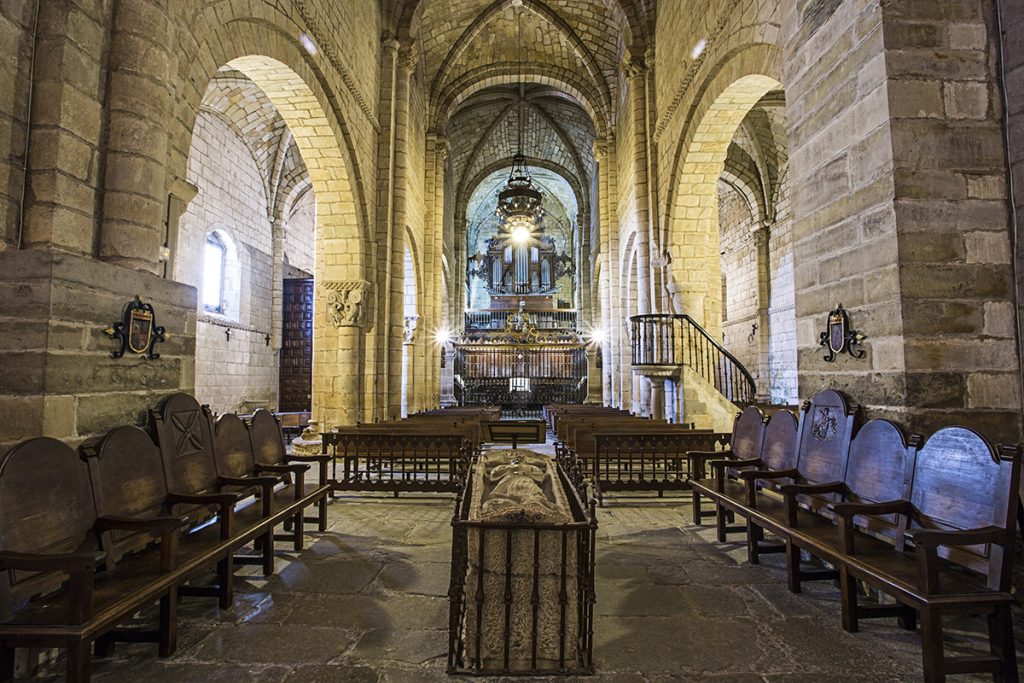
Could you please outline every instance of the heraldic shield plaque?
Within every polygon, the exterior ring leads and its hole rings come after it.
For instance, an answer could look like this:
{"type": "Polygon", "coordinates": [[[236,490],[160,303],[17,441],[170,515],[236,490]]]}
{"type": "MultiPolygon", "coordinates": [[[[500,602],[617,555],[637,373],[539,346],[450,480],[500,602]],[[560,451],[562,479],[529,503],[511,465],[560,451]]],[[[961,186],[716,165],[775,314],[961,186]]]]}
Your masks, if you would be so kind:
{"type": "Polygon", "coordinates": [[[834,362],[837,356],[845,350],[849,354],[855,358],[861,359],[865,357],[866,353],[863,349],[858,348],[865,336],[855,331],[850,328],[848,314],[841,304],[837,304],[836,308],[828,314],[827,329],[820,335],[820,346],[826,347],[828,352],[824,358],[825,362],[834,362]]]}
{"type": "Polygon", "coordinates": [[[119,358],[129,351],[134,354],[144,354],[151,359],[159,359],[159,354],[154,351],[155,343],[166,341],[166,332],[164,327],[155,324],[155,312],[151,304],[142,302],[140,297],[136,296],[134,300],[126,304],[123,310],[122,320],[114,323],[103,331],[120,342],[120,348],[110,353],[113,358],[119,358]]]}

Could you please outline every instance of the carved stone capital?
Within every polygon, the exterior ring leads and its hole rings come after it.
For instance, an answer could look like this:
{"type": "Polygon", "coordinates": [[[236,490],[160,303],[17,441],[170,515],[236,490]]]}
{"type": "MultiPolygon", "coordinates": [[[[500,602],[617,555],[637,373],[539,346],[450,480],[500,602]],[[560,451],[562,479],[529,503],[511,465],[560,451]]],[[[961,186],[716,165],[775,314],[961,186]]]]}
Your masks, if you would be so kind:
{"type": "Polygon", "coordinates": [[[672,262],[671,254],[667,251],[660,254],[657,254],[652,257],[651,264],[654,267],[664,269],[670,266],[672,262]]]}
{"type": "Polygon", "coordinates": [[[636,56],[638,57],[633,57],[623,63],[623,68],[628,78],[632,79],[644,76],[646,73],[648,67],[645,59],[642,57],[636,56]]]}
{"type": "Polygon", "coordinates": [[[402,41],[398,50],[398,57],[399,63],[412,72],[415,68],[419,58],[419,53],[415,41],[409,40],[402,41]]]}
{"type": "Polygon", "coordinates": [[[413,315],[404,317],[403,342],[404,345],[414,345],[418,326],[419,318],[418,315],[413,315]]]}
{"type": "Polygon", "coordinates": [[[449,156],[451,149],[451,145],[448,138],[439,136],[436,141],[435,146],[435,152],[439,165],[443,166],[449,156]]]}
{"type": "Polygon", "coordinates": [[[328,281],[321,284],[326,293],[328,316],[332,324],[337,328],[348,327],[363,327],[369,317],[369,310],[371,284],[365,281],[328,281]]]}
{"type": "Polygon", "coordinates": [[[770,228],[766,225],[755,230],[751,231],[751,236],[755,245],[759,247],[766,245],[770,238],[770,228]]]}

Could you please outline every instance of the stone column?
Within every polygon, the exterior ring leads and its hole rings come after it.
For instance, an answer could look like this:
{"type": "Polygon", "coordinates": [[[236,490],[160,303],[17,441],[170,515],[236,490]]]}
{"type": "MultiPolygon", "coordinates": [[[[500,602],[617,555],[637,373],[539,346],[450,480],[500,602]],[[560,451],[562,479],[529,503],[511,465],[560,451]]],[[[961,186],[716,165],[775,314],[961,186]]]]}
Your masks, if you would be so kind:
{"type": "Polygon", "coordinates": [[[651,386],[650,399],[650,416],[655,419],[666,419],[666,405],[665,401],[666,389],[666,379],[659,377],[650,379],[651,386]]]}
{"type": "MultiPolygon", "coordinates": [[[[633,137],[634,184],[635,226],[637,237],[637,309],[639,315],[652,313],[651,236],[648,141],[647,134],[647,65],[644,59],[636,57],[627,62],[626,69],[629,82],[633,137]]],[[[634,402],[646,416],[650,404],[650,381],[643,377],[634,382],[634,388],[639,390],[640,394],[634,402]]]]}
{"type": "Polygon", "coordinates": [[[605,286],[602,295],[602,324],[607,339],[603,361],[603,368],[608,388],[605,398],[606,405],[617,407],[621,405],[620,377],[618,372],[620,333],[620,316],[618,291],[615,286],[619,281],[619,246],[615,191],[616,180],[613,150],[615,141],[612,135],[594,142],[594,155],[598,165],[598,195],[596,199],[599,213],[601,249],[605,262],[600,277],[605,286]]]}
{"type": "Polygon", "coordinates": [[[396,417],[401,411],[401,366],[403,350],[400,344],[404,329],[404,260],[406,244],[409,180],[408,168],[409,160],[409,89],[417,58],[415,44],[411,41],[402,41],[398,50],[395,81],[394,120],[394,184],[390,233],[390,288],[387,338],[388,352],[388,392],[387,411],[388,417],[396,417]]]}
{"type": "Polygon", "coordinates": [[[770,347],[771,331],[770,326],[771,282],[769,246],[770,234],[769,226],[766,224],[752,233],[756,254],[758,285],[757,332],[758,366],[757,370],[756,401],[770,403],[770,347]]]}
{"type": "Polygon", "coordinates": [[[402,352],[403,356],[402,375],[403,383],[401,416],[404,418],[418,410],[416,399],[417,393],[416,348],[417,331],[420,315],[404,316],[402,352]]]}
{"type": "Polygon", "coordinates": [[[166,238],[167,191],[166,172],[169,138],[167,128],[171,110],[170,57],[167,46],[171,44],[168,0],[120,0],[114,18],[110,50],[107,101],[109,105],[105,178],[99,249],[100,259],[124,266],[156,273],[160,271],[160,249],[166,238]]]}
{"type": "Polygon", "coordinates": [[[327,281],[319,284],[325,298],[328,326],[327,335],[324,340],[325,354],[314,352],[313,412],[324,430],[339,425],[354,424],[361,419],[361,380],[365,373],[362,358],[363,329],[371,314],[372,286],[366,281],[327,281]],[[321,358],[327,363],[318,364],[316,360],[321,358]]]}
{"type": "Polygon", "coordinates": [[[273,219],[271,226],[272,242],[272,266],[271,293],[272,303],[271,326],[271,346],[276,351],[281,350],[283,331],[283,297],[284,259],[285,221],[283,217],[278,216],[273,219]]]}

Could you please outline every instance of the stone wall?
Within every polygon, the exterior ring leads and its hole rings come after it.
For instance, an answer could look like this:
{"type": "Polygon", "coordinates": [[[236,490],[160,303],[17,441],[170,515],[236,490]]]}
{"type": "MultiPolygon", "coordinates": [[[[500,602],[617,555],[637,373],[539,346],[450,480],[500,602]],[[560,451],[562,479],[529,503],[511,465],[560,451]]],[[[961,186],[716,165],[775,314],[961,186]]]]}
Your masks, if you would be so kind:
{"type": "Polygon", "coordinates": [[[722,340],[726,348],[750,371],[759,386],[763,380],[759,373],[760,357],[756,334],[751,329],[758,322],[759,292],[759,269],[757,250],[753,232],[757,225],[744,198],[734,189],[719,180],[719,222],[723,299],[722,340]]]}
{"type": "Polygon", "coordinates": [[[0,344],[0,453],[20,440],[38,436],[49,436],[77,443],[119,424],[145,424],[147,409],[155,407],[162,397],[177,390],[192,391],[196,320],[196,290],[190,286],[124,268],[110,266],[79,255],[46,250],[0,252],[0,317],[7,330],[0,344]],[[137,295],[155,307],[155,324],[166,327],[168,341],[156,345],[158,360],[130,353],[116,360],[110,354],[120,346],[103,331],[122,318],[123,307],[137,295]]]}
{"type": "Polygon", "coordinates": [[[1015,256],[1016,260],[1016,290],[1018,310],[1018,340],[1021,358],[1024,359],[1024,342],[1020,338],[1020,319],[1024,314],[1024,301],[1020,298],[1024,287],[1024,240],[1024,155],[1024,6],[1011,0],[1001,0],[999,4],[1003,26],[1003,50],[1007,103],[1010,174],[1013,188],[1013,201],[1016,214],[1015,256]]]}
{"type": "MultiPolygon", "coordinates": [[[[200,301],[196,343],[195,388],[197,398],[217,412],[248,412],[252,406],[277,407],[279,372],[277,353],[264,339],[272,331],[273,252],[265,186],[250,149],[234,127],[217,115],[203,111],[197,118],[189,161],[188,181],[200,189],[180,220],[174,278],[203,291],[203,251],[209,234],[214,231],[227,245],[228,272],[225,277],[224,312],[205,311],[200,301]]],[[[289,225],[289,238],[299,247],[312,241],[289,225]]]]}

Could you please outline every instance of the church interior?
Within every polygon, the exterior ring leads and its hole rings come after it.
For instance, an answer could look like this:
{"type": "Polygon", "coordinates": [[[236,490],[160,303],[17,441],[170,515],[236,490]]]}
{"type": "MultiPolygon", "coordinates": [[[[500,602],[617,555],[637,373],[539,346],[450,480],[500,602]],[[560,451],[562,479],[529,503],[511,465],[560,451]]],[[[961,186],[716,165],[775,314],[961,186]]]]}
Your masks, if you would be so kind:
{"type": "Polygon", "coordinates": [[[0,681],[436,681],[464,675],[635,681],[1016,681],[1024,645],[1024,508],[1021,504],[1024,272],[1024,2],[1004,0],[2,0],[0,13],[0,681]]]}

